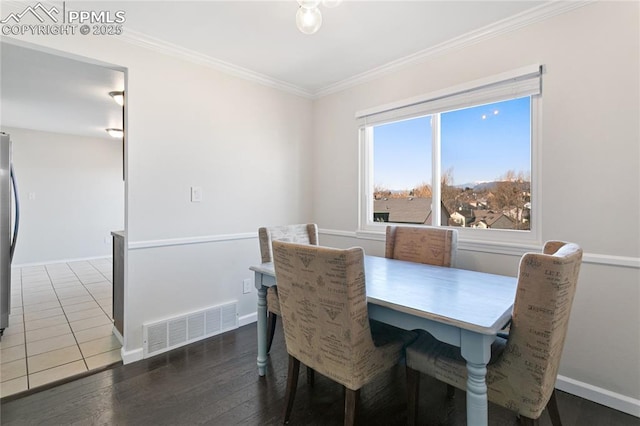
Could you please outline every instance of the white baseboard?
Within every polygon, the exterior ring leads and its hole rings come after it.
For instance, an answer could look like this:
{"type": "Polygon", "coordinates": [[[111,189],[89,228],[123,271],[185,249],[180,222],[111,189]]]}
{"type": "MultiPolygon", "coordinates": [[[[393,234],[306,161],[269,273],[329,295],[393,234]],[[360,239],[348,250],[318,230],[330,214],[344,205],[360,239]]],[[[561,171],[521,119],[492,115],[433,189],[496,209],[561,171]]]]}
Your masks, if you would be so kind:
{"type": "Polygon", "coordinates": [[[121,350],[121,357],[124,365],[129,364],[143,359],[143,349],[141,348],[130,351],[126,351],[124,347],[122,347],[121,350]]]}
{"type": "Polygon", "coordinates": [[[241,327],[245,325],[246,325],[257,322],[257,311],[252,313],[238,318],[238,326],[241,327]]]}
{"type": "Polygon", "coordinates": [[[601,388],[563,376],[558,375],[556,383],[556,389],[566,392],[611,408],[640,418],[640,400],[632,398],[601,388]]]}
{"type": "Polygon", "coordinates": [[[49,265],[51,264],[68,263],[96,260],[105,259],[110,259],[112,255],[100,255],[102,256],[84,257],[79,258],[59,259],[49,260],[47,261],[31,262],[19,264],[13,264],[12,267],[27,267],[49,265]]]}
{"type": "Polygon", "coordinates": [[[119,342],[121,346],[124,346],[124,339],[123,337],[114,325],[112,329],[112,332],[113,334],[119,342]]]}

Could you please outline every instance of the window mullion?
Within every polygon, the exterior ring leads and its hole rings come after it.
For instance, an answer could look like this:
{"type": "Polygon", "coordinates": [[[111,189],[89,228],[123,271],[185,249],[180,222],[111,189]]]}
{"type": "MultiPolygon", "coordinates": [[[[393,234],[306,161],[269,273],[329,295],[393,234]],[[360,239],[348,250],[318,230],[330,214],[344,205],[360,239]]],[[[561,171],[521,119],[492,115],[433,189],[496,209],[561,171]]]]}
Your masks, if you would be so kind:
{"type": "Polygon", "coordinates": [[[432,220],[431,222],[432,226],[441,226],[441,183],[441,137],[440,114],[438,113],[431,116],[432,140],[432,220]]]}

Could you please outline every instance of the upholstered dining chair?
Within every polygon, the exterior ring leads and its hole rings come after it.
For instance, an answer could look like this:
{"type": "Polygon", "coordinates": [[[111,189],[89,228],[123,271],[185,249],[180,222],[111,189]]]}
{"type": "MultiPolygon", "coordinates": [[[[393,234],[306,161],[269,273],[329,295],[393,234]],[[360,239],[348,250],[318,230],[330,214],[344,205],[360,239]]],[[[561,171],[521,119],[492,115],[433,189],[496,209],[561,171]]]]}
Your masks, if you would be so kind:
{"type": "Polygon", "coordinates": [[[360,389],[377,376],[395,366],[403,355],[405,346],[416,338],[416,334],[369,319],[365,286],[364,253],[362,248],[338,249],[273,241],[275,273],[279,289],[279,298],[286,345],[289,361],[284,419],[285,423],[289,421],[296,391],[300,362],[345,387],[344,424],[351,425],[355,422],[360,389]]]}
{"type": "MultiPolygon", "coordinates": [[[[527,253],[521,259],[519,268],[517,290],[508,340],[498,336],[492,347],[491,359],[487,367],[488,400],[518,413],[523,425],[536,425],[544,409],[548,408],[553,426],[561,425],[554,386],[566,335],[582,257],[582,249],[576,244],[557,241],[546,242],[542,253],[527,253]]],[[[467,368],[459,349],[439,341],[429,334],[423,334],[407,350],[407,378],[409,401],[409,424],[415,424],[418,401],[419,377],[422,372],[462,390],[466,390],[467,368]]]]}
{"type": "MultiPolygon", "coordinates": [[[[262,263],[273,262],[272,249],[272,241],[284,241],[305,244],[318,245],[318,229],[316,224],[296,224],[271,227],[261,227],[258,231],[262,263]]],[[[278,298],[277,287],[270,287],[267,291],[267,299],[268,321],[267,329],[268,334],[267,353],[270,351],[275,333],[277,318],[280,314],[280,310],[278,298]]]]}
{"type": "Polygon", "coordinates": [[[421,226],[387,226],[386,230],[385,249],[385,257],[395,259],[439,266],[444,266],[449,267],[454,265],[457,249],[457,230],[444,228],[421,226]]]}
{"type": "MultiPolygon", "coordinates": [[[[457,252],[457,244],[458,230],[452,229],[423,226],[387,226],[385,242],[385,257],[400,260],[446,267],[454,266],[457,252]]],[[[455,387],[447,384],[447,394],[451,399],[455,394],[455,387]]]]}

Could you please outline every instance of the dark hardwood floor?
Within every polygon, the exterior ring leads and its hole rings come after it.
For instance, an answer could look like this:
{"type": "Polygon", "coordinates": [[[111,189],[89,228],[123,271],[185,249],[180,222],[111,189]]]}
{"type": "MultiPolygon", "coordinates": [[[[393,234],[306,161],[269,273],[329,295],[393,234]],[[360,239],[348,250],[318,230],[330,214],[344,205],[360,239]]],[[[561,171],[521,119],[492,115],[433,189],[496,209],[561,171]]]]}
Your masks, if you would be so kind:
{"type": "MultiPolygon", "coordinates": [[[[287,367],[287,356],[281,327],[277,331],[270,356],[266,378],[258,378],[256,366],[256,328],[254,324],[148,359],[115,368],[18,398],[9,397],[1,401],[0,421],[1,425],[237,425],[281,425],[287,367]]],[[[399,366],[362,389],[358,423],[365,425],[404,425],[406,421],[406,398],[404,368],[399,366]]],[[[290,425],[341,425],[343,420],[343,394],[341,386],[317,374],[314,388],[309,387],[304,377],[300,378],[290,425]]],[[[446,385],[422,376],[419,422],[430,425],[465,425],[465,394],[458,391],[453,400],[446,400],[446,385]]],[[[558,402],[564,426],[640,426],[640,419],[559,391],[558,402]]],[[[494,405],[489,406],[490,425],[519,425],[515,414],[494,405]]],[[[546,411],[540,421],[541,426],[551,425],[546,411]]],[[[301,374],[306,375],[306,369],[301,368],[301,374]]]]}

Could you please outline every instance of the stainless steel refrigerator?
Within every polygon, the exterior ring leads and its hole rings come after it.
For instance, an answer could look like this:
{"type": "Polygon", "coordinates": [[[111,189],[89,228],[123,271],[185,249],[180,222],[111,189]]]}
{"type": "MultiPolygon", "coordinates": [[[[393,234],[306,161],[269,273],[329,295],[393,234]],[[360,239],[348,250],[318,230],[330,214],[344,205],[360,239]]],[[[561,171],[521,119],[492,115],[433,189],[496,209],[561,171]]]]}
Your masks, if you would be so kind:
{"type": "Polygon", "coordinates": [[[11,264],[16,245],[19,225],[19,202],[16,181],[12,163],[12,143],[9,135],[0,131],[0,337],[9,325],[9,318],[11,307],[11,264]]]}

